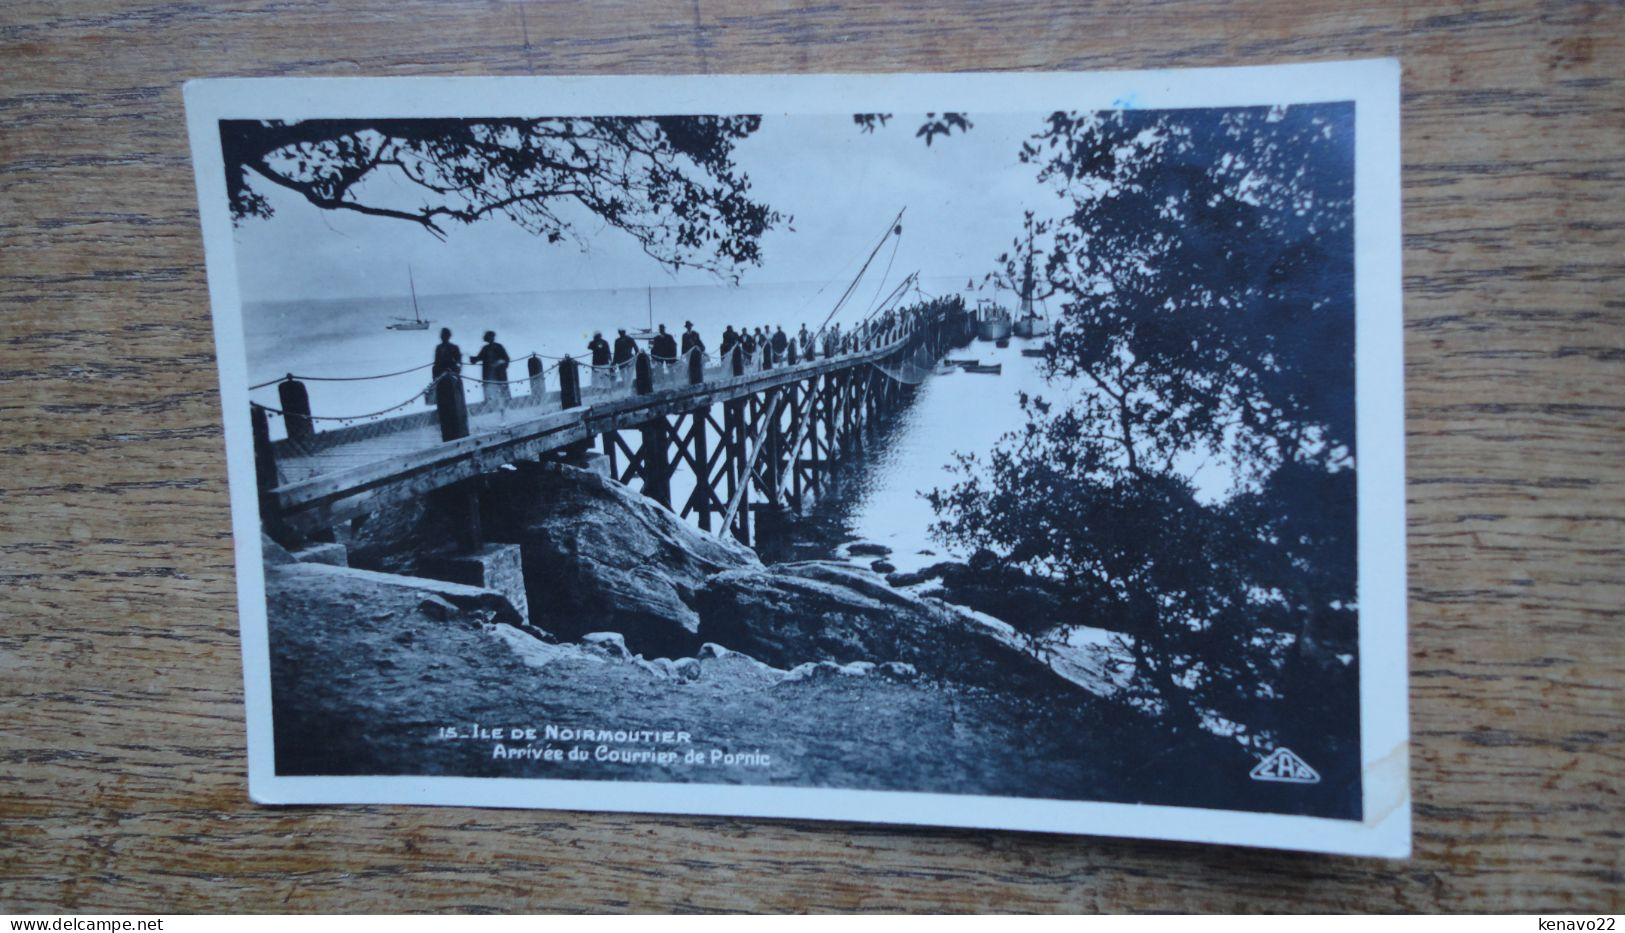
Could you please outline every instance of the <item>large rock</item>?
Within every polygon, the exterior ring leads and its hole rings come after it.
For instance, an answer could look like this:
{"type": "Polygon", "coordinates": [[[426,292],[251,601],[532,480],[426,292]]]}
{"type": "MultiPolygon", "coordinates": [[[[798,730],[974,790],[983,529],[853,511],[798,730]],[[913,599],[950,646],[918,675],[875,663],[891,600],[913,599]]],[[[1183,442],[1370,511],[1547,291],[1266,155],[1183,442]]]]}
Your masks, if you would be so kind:
{"type": "Polygon", "coordinates": [[[877,576],[841,562],[807,561],[725,571],[712,577],[698,599],[701,637],[786,670],[810,662],[903,662],[927,676],[1039,695],[1079,689],[1002,633],[947,606],[893,589],[877,576]]]}
{"type": "Polygon", "coordinates": [[[264,564],[268,566],[280,566],[295,563],[295,558],[280,544],[262,532],[261,536],[262,558],[264,564]]]}
{"type": "Polygon", "coordinates": [[[518,530],[532,620],[562,638],[600,631],[620,631],[631,651],[651,657],[691,655],[699,648],[699,615],[693,607],[694,596],[710,575],[724,570],[760,568],[760,562],[750,549],[730,539],[701,532],[647,498],[595,472],[559,465],[549,465],[531,471],[523,491],[524,527],[518,530]]]}
{"type": "Polygon", "coordinates": [[[494,590],[505,595],[522,619],[529,620],[528,598],[524,582],[521,547],[511,544],[485,544],[471,552],[452,556],[431,558],[417,568],[419,575],[494,590]]]}
{"type": "MultiPolygon", "coordinates": [[[[323,592],[362,593],[407,592],[419,600],[418,609],[436,621],[453,621],[464,611],[476,612],[491,620],[525,628],[525,620],[504,594],[491,589],[434,579],[387,573],[321,563],[296,563],[274,567],[270,572],[282,586],[323,592]],[[425,604],[438,607],[428,610],[425,604]]],[[[363,604],[358,602],[353,607],[357,615],[364,611],[363,604]]]]}

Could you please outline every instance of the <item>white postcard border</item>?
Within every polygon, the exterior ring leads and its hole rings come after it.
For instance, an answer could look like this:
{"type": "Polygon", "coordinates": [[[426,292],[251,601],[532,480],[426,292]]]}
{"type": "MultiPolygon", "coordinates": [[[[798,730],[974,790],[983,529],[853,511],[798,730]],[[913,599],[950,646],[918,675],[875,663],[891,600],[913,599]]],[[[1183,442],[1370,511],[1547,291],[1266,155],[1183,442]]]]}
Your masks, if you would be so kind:
{"type": "Polygon", "coordinates": [[[265,804],[355,803],[455,805],[750,816],[1012,829],[1234,844],[1369,856],[1407,857],[1411,848],[1408,737],[1399,118],[1399,63],[1388,59],[1259,67],[1082,73],[418,78],[205,79],[187,83],[185,94],[218,356],[235,545],[247,719],[249,796],[265,804]],[[692,114],[697,113],[828,113],[1192,108],[1349,101],[1356,107],[1355,215],[1357,451],[1363,821],[1194,808],[889,791],[532,778],[373,777],[287,777],[274,774],[267,619],[240,294],[218,124],[221,119],[692,114]]]}

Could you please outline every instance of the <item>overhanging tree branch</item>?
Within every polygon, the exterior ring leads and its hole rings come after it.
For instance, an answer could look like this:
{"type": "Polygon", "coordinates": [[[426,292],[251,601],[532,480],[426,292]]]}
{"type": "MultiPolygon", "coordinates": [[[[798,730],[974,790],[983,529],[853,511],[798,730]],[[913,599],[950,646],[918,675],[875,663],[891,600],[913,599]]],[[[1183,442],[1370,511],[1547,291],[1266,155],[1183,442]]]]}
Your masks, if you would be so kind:
{"type": "Polygon", "coordinates": [[[316,207],[413,222],[436,236],[445,237],[448,222],[468,224],[500,215],[551,242],[576,233],[556,205],[571,200],[633,238],[648,255],[669,266],[700,268],[736,277],[739,266],[760,263],[760,236],[789,218],[750,197],[750,180],[733,164],[733,146],[759,128],[758,116],[677,116],[466,120],[452,119],[393,120],[221,121],[231,207],[236,221],[272,216],[271,204],[254,185],[259,178],[297,194],[316,207]],[[388,175],[427,196],[418,207],[402,203],[397,189],[378,181],[388,175]]]}

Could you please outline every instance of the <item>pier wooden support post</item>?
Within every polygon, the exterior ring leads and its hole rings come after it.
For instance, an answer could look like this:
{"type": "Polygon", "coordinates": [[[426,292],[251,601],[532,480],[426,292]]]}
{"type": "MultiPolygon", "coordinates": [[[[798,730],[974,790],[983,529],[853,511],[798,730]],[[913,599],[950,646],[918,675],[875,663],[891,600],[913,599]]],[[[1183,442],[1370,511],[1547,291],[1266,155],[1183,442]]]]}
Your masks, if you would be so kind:
{"type": "Polygon", "coordinates": [[[797,340],[791,339],[787,346],[787,364],[791,366],[797,365],[798,359],[797,340]]]}
{"type": "MultiPolygon", "coordinates": [[[[697,512],[699,527],[705,531],[711,531],[711,511],[712,479],[708,474],[709,455],[707,437],[709,406],[695,409],[691,415],[692,424],[690,449],[696,465],[696,484],[691,497],[691,508],[697,512]]],[[[700,358],[696,352],[692,358],[700,358]]]]}
{"type": "MultiPolygon", "coordinates": [[[[571,357],[567,355],[558,364],[558,375],[560,387],[560,407],[565,410],[582,406],[582,400],[579,364],[571,357]]],[[[591,450],[592,443],[589,437],[581,441],[568,445],[565,449],[568,456],[583,457],[591,450]]]]}
{"type": "Polygon", "coordinates": [[[603,450],[609,461],[611,479],[619,480],[620,476],[618,465],[618,459],[613,432],[606,432],[601,435],[603,450]]]}
{"type": "MultiPolygon", "coordinates": [[[[803,432],[801,407],[805,396],[805,387],[799,383],[793,383],[788,387],[790,416],[789,433],[793,444],[802,437],[803,432]]],[[[798,514],[802,511],[803,498],[802,472],[798,461],[799,453],[797,449],[788,450],[788,462],[786,466],[790,479],[790,488],[789,493],[792,505],[798,514]]]]}
{"type": "Polygon", "coordinates": [[[263,513],[264,496],[277,486],[277,473],[275,461],[275,452],[270,438],[268,416],[261,406],[251,403],[251,423],[255,455],[256,477],[256,485],[261,497],[263,513]]]}
{"type": "MultiPolygon", "coordinates": [[[[668,442],[670,432],[664,415],[641,424],[640,472],[643,480],[642,495],[654,500],[669,510],[671,506],[670,489],[670,469],[668,442]]],[[[647,356],[640,356],[640,360],[646,360],[647,356]]]]}
{"type": "Polygon", "coordinates": [[[435,386],[435,396],[441,431],[442,441],[449,441],[467,437],[469,433],[468,417],[465,398],[460,378],[453,372],[446,372],[437,378],[435,386]]]}
{"type": "Polygon", "coordinates": [[[268,415],[263,407],[251,403],[251,423],[255,458],[256,480],[262,527],[268,535],[280,542],[283,537],[283,528],[273,491],[278,484],[275,450],[270,437],[268,415]]]}
{"type": "Polygon", "coordinates": [[[452,511],[452,518],[456,532],[458,549],[465,553],[477,550],[484,544],[479,490],[482,480],[477,477],[449,487],[442,491],[447,500],[447,505],[452,511]]]}
{"type": "Polygon", "coordinates": [[[314,432],[310,400],[306,386],[289,374],[285,380],[278,385],[278,394],[288,436],[293,443],[301,447],[307,447],[313,439],[314,432]]]}
{"type": "Polygon", "coordinates": [[[835,389],[839,379],[833,372],[824,376],[822,408],[825,420],[826,473],[833,471],[839,440],[836,424],[836,407],[837,398],[835,389]]]}
{"type": "Polygon", "coordinates": [[[730,352],[732,359],[731,371],[734,376],[743,375],[745,370],[745,363],[743,350],[737,344],[730,352]]]}
{"type": "Polygon", "coordinates": [[[723,486],[728,494],[722,502],[733,502],[733,494],[739,487],[733,455],[733,429],[734,419],[740,418],[735,406],[742,405],[737,401],[722,401],[721,406],[721,436],[716,440],[721,446],[721,475],[723,486]]]}
{"type": "Polygon", "coordinates": [[[848,450],[858,450],[856,431],[856,382],[850,369],[842,374],[840,393],[842,413],[842,442],[843,454],[848,450]]]}
{"type": "Polygon", "coordinates": [[[866,373],[856,374],[854,380],[855,403],[853,408],[854,426],[854,439],[855,449],[863,449],[865,438],[865,430],[869,422],[868,415],[869,389],[872,370],[866,373]]]}
{"type": "Polygon", "coordinates": [[[814,398],[809,405],[807,420],[807,446],[809,453],[809,476],[815,495],[820,495],[822,491],[822,484],[820,476],[821,463],[819,434],[820,396],[819,377],[815,376],[805,384],[805,391],[814,398]]]}
{"type": "Polygon", "coordinates": [[[545,393],[545,380],[541,361],[537,355],[532,354],[526,363],[529,376],[530,392],[533,398],[540,399],[545,393]]]}
{"type": "Polygon", "coordinates": [[[635,357],[634,368],[634,393],[638,395],[648,395],[653,393],[653,374],[651,361],[648,353],[640,351],[635,357]]]}
{"type": "Polygon", "coordinates": [[[697,385],[704,382],[704,354],[697,349],[689,352],[687,366],[689,385],[697,385]]]}
{"type": "Polygon", "coordinates": [[[559,362],[559,373],[561,404],[561,409],[568,409],[580,406],[582,401],[579,365],[568,355],[559,362]]]}
{"type": "Polygon", "coordinates": [[[481,517],[480,490],[484,480],[475,476],[429,492],[425,498],[432,511],[438,514],[438,524],[448,533],[456,553],[468,553],[481,547],[484,543],[481,517]]]}
{"type": "Polygon", "coordinates": [[[783,437],[781,422],[782,409],[777,403],[778,399],[770,396],[763,405],[762,414],[767,420],[764,457],[766,486],[765,495],[768,503],[775,506],[781,504],[782,494],[781,469],[782,465],[783,437]]]}
{"type": "Polygon", "coordinates": [[[746,454],[746,441],[748,426],[745,411],[746,401],[742,399],[725,403],[725,422],[728,470],[730,478],[729,489],[730,502],[738,494],[741,503],[733,527],[734,535],[742,544],[750,545],[750,495],[749,488],[751,481],[746,454]]]}

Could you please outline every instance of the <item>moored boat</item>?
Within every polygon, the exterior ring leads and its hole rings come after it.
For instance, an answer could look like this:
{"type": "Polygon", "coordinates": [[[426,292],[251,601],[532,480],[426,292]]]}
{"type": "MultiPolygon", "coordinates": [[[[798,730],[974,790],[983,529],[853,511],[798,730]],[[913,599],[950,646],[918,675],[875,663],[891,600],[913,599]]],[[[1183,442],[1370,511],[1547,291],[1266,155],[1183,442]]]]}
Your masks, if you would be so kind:
{"type": "Polygon", "coordinates": [[[1046,336],[1049,332],[1050,326],[1047,320],[1035,313],[1028,313],[1015,321],[1012,327],[1013,334],[1018,337],[1029,338],[1041,336],[1046,336]]]}
{"type": "Polygon", "coordinates": [[[1049,335],[1051,325],[1046,318],[1038,314],[1034,307],[1034,280],[1032,230],[1029,226],[1027,247],[1025,255],[1023,275],[1019,291],[1019,304],[1018,315],[1012,326],[1012,330],[1015,336],[1027,338],[1049,335]]]}
{"type": "Polygon", "coordinates": [[[387,324],[385,328],[400,331],[412,331],[429,329],[430,321],[422,317],[418,305],[415,292],[415,286],[409,265],[409,287],[411,291],[412,306],[414,314],[413,318],[397,318],[394,323],[387,324]]]}
{"type": "Polygon", "coordinates": [[[976,329],[978,340],[991,341],[1010,338],[1012,327],[1011,317],[1008,310],[991,302],[983,301],[977,309],[976,320],[976,329]]]}

